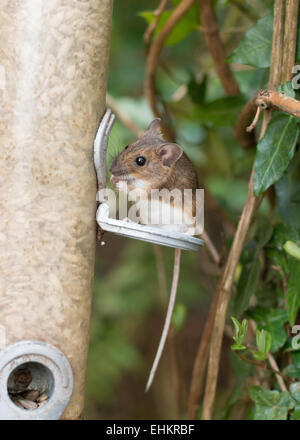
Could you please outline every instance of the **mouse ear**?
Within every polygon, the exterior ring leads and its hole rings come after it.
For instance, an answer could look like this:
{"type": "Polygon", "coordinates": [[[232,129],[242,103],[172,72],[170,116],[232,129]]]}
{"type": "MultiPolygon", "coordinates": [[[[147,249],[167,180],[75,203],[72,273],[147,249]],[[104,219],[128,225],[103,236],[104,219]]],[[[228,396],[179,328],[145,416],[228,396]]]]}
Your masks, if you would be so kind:
{"type": "Polygon", "coordinates": [[[157,152],[161,159],[164,166],[170,166],[174,163],[182,156],[183,152],[182,148],[178,145],[175,143],[167,143],[160,145],[157,150],[157,152]]]}
{"type": "Polygon", "coordinates": [[[157,137],[162,137],[161,127],[160,129],[161,120],[160,118],[156,118],[150,123],[144,134],[144,136],[146,135],[150,136],[149,135],[157,137]]]}

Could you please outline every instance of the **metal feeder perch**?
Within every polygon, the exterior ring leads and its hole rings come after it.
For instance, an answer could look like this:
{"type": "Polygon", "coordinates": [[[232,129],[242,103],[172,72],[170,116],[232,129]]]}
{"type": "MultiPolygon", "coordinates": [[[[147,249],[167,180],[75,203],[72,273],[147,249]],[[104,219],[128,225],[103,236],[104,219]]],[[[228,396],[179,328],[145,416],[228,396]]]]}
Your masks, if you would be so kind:
{"type": "MultiPolygon", "coordinates": [[[[157,228],[126,221],[119,220],[109,217],[109,207],[106,202],[102,202],[99,207],[96,214],[96,219],[99,226],[105,231],[112,232],[119,235],[152,243],[179,249],[197,251],[203,244],[203,240],[198,238],[193,237],[186,234],[167,231],[161,228],[157,228]]],[[[99,183],[104,187],[106,186],[106,156],[109,134],[112,128],[115,117],[108,108],[101,122],[94,142],[94,162],[99,183]]]]}

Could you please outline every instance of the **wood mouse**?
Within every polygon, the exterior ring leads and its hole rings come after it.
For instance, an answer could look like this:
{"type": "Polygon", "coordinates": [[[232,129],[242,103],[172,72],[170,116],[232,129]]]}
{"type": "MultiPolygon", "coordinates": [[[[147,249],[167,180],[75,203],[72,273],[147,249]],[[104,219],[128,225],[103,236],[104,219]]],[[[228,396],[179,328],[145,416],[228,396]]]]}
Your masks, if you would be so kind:
{"type": "Polygon", "coordinates": [[[166,142],[163,138],[160,128],[160,119],[156,118],[150,124],[142,136],[135,142],[127,146],[113,161],[110,167],[111,175],[111,182],[117,190],[127,192],[129,197],[138,194],[139,198],[137,204],[141,223],[164,228],[176,232],[186,233],[190,235],[201,232],[197,225],[196,216],[197,203],[196,190],[199,186],[196,172],[191,162],[180,146],[175,143],[166,142]],[[159,198],[153,198],[153,190],[159,191],[159,198]],[[171,209],[169,217],[164,217],[167,209],[171,209]],[[170,190],[176,196],[170,198],[170,190]],[[165,218],[169,219],[166,224],[163,220],[165,218]],[[157,220],[153,224],[153,219],[157,220]]]}
{"type": "MultiPolygon", "coordinates": [[[[140,212],[140,219],[141,223],[164,228],[174,232],[186,233],[190,235],[197,233],[202,233],[202,222],[197,223],[198,197],[197,198],[198,180],[196,172],[191,162],[179,145],[165,141],[160,130],[160,119],[156,118],[150,124],[142,136],[135,142],[127,146],[113,161],[110,168],[112,174],[111,181],[117,190],[126,192],[130,198],[136,200],[132,193],[138,191],[138,199],[136,203],[140,212]],[[158,191],[160,195],[158,199],[153,198],[153,190],[158,191]],[[170,214],[166,223],[164,215],[169,208],[170,214]],[[170,198],[170,192],[177,193],[175,197],[170,198]],[[154,217],[156,222],[152,223],[154,217]],[[179,213],[179,218],[175,216],[179,213]],[[189,189],[188,194],[185,190],[189,189]]],[[[175,248],[175,255],[172,284],[166,318],[159,344],[146,386],[146,391],[150,388],[166,342],[176,298],[179,277],[181,250],[175,248]]]]}

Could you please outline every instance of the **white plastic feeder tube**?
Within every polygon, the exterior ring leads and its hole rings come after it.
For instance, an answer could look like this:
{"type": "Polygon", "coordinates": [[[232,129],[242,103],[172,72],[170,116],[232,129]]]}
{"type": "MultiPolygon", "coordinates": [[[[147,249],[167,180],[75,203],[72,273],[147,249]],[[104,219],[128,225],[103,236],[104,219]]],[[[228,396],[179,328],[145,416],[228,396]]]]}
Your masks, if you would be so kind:
{"type": "Polygon", "coordinates": [[[70,363],[74,378],[74,387],[70,403],[61,418],[76,419],[82,416],[84,401],[94,267],[95,241],[96,178],[93,163],[93,142],[99,121],[104,113],[112,10],[112,0],[0,0],[0,33],[1,47],[0,70],[0,267],[0,350],[19,341],[44,341],[61,350],[70,363]]]}

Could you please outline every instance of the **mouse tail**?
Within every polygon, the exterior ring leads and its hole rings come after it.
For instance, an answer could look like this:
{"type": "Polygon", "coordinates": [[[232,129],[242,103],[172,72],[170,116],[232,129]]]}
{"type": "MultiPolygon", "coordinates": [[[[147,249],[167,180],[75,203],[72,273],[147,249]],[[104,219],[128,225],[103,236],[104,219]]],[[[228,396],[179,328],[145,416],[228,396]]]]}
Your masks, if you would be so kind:
{"type": "Polygon", "coordinates": [[[145,390],[146,393],[151,386],[165,345],[169,330],[170,326],[175,303],[178,284],[180,269],[181,249],[175,249],[175,253],[174,264],[172,285],[171,290],[167,312],[163,329],[159,344],[151,370],[149,376],[145,390]]]}

